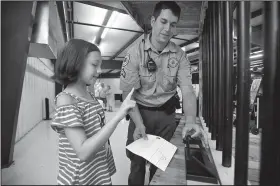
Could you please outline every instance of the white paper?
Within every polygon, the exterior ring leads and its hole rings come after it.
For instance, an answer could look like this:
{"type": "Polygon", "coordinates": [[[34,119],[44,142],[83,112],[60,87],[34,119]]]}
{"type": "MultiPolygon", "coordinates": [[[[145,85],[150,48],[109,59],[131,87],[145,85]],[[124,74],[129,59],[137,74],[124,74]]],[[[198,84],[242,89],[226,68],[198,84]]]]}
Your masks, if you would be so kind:
{"type": "Polygon", "coordinates": [[[128,150],[135,154],[144,158],[163,171],[165,171],[168,165],[175,153],[177,149],[177,147],[164,139],[158,136],[152,135],[147,134],[148,138],[148,140],[143,140],[145,139],[141,138],[135,141],[126,147],[128,150]]]}

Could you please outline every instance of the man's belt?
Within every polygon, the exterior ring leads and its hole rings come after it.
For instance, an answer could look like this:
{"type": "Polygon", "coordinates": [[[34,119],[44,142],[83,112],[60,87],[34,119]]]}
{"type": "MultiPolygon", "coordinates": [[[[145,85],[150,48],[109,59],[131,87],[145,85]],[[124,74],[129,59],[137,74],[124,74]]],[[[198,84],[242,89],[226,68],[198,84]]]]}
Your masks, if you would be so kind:
{"type": "Polygon", "coordinates": [[[153,111],[164,111],[166,109],[163,105],[159,107],[148,107],[137,103],[139,109],[141,109],[153,111]]]}
{"type": "Polygon", "coordinates": [[[175,108],[177,104],[178,100],[175,96],[175,95],[173,96],[166,102],[161,106],[159,107],[150,107],[144,106],[140,104],[137,103],[139,109],[141,109],[153,111],[164,111],[168,114],[171,114],[175,112],[176,108],[175,108]]]}

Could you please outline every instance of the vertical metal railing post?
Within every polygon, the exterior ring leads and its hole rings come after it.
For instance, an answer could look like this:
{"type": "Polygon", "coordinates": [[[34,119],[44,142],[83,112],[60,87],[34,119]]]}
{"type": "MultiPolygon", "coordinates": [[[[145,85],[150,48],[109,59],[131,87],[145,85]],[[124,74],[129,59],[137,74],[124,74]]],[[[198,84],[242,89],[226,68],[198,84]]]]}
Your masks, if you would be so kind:
{"type": "Polygon", "coordinates": [[[248,173],[248,152],[249,130],[249,104],[250,96],[249,98],[250,90],[250,28],[250,1],[241,1],[237,3],[237,40],[237,54],[238,52],[237,61],[237,117],[236,131],[235,160],[235,166],[234,185],[247,185],[248,173]]]}
{"type": "Polygon", "coordinates": [[[210,53],[209,58],[209,101],[210,105],[209,110],[209,125],[208,127],[209,129],[210,134],[212,130],[213,116],[213,26],[214,28],[213,21],[213,1],[212,1],[210,2],[209,3],[209,55],[210,53]]]}
{"type": "Polygon", "coordinates": [[[218,134],[216,142],[216,150],[220,150],[219,151],[223,150],[223,135],[224,115],[224,61],[223,56],[224,46],[223,39],[224,33],[222,21],[223,21],[223,11],[222,2],[218,2],[218,28],[218,39],[217,37],[218,45],[218,83],[219,87],[218,88],[218,115],[217,126],[218,124],[217,130],[217,134],[218,134]]]}
{"type": "Polygon", "coordinates": [[[213,98],[212,96],[213,102],[213,119],[211,131],[211,138],[212,140],[216,140],[217,136],[217,125],[218,109],[217,105],[218,99],[217,95],[218,91],[218,87],[217,80],[218,82],[217,75],[218,75],[217,66],[218,62],[217,57],[217,49],[218,51],[217,44],[217,37],[218,39],[217,30],[217,8],[218,2],[214,1],[213,4],[213,9],[212,13],[213,19],[213,44],[213,64],[212,62],[213,68],[213,76],[212,74],[213,82],[213,98]]]}
{"type": "Polygon", "coordinates": [[[225,77],[224,86],[225,90],[224,105],[225,112],[224,113],[224,141],[223,146],[222,161],[222,165],[226,167],[230,167],[231,166],[232,154],[232,114],[233,116],[232,109],[233,111],[232,106],[233,105],[232,100],[232,85],[233,63],[233,37],[232,33],[233,29],[232,20],[233,22],[233,17],[232,6],[233,2],[228,1],[224,1],[223,3],[222,1],[224,12],[224,16],[223,14],[224,19],[223,26],[225,35],[224,36],[224,56],[225,62],[224,60],[225,68],[225,77]]]}
{"type": "Polygon", "coordinates": [[[205,52],[206,50],[205,59],[206,62],[205,67],[206,70],[205,71],[206,76],[205,80],[206,94],[205,96],[206,100],[205,99],[206,103],[206,119],[205,117],[206,126],[208,126],[209,118],[209,84],[208,77],[209,79],[208,75],[209,76],[208,72],[209,66],[209,55],[208,38],[209,40],[208,35],[209,22],[209,18],[208,14],[209,10],[208,8],[206,11],[206,22],[205,39],[205,52]]]}
{"type": "Polygon", "coordinates": [[[280,113],[279,109],[280,101],[279,95],[280,95],[279,87],[280,83],[280,26],[280,3],[276,1],[270,1],[268,2],[264,2],[264,22],[263,26],[264,34],[263,33],[264,39],[264,68],[263,87],[264,109],[263,109],[265,113],[264,117],[265,123],[262,124],[261,160],[260,175],[260,185],[280,185],[280,178],[279,174],[280,170],[280,147],[279,143],[280,123],[280,113]]]}
{"type": "Polygon", "coordinates": [[[205,40],[206,24],[205,18],[204,22],[202,36],[202,47],[201,45],[202,49],[202,76],[203,84],[202,82],[203,90],[202,88],[203,94],[203,100],[202,111],[202,115],[205,120],[206,116],[206,85],[205,81],[206,77],[206,61],[205,54],[206,56],[205,44],[206,38],[205,40]]]}
{"type": "Polygon", "coordinates": [[[207,128],[208,126],[209,109],[209,107],[208,109],[209,105],[209,83],[208,79],[209,79],[208,75],[209,67],[209,48],[208,41],[209,37],[208,36],[209,20],[208,11],[209,13],[209,2],[208,4],[208,8],[206,10],[206,18],[205,22],[206,24],[205,41],[206,39],[205,43],[206,57],[205,55],[206,61],[206,65],[205,63],[206,67],[205,66],[206,70],[205,72],[206,76],[205,83],[206,85],[206,116],[205,120],[207,128]]]}
{"type": "Polygon", "coordinates": [[[207,121],[206,125],[209,129],[210,126],[211,108],[211,87],[210,74],[211,64],[210,66],[211,60],[211,54],[210,35],[211,21],[210,14],[211,10],[210,9],[211,5],[210,1],[208,4],[207,15],[208,19],[207,24],[208,22],[207,31],[207,52],[208,50],[207,57],[207,116],[207,121]]]}

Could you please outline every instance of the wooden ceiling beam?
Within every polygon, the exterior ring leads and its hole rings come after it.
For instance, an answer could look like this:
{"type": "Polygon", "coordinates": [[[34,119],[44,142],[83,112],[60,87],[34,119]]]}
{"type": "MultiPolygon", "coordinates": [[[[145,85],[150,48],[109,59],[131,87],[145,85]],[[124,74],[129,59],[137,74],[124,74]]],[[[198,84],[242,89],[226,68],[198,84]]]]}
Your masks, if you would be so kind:
{"type": "MultiPolygon", "coordinates": [[[[146,26],[144,22],[143,18],[140,17],[138,12],[133,8],[130,2],[126,1],[121,1],[121,3],[123,6],[127,11],[127,12],[132,18],[136,23],[143,31],[144,33],[146,30],[146,26]]],[[[120,54],[136,40],[142,35],[142,33],[138,33],[130,40],[119,50],[110,58],[110,60],[114,59],[120,54]]]]}
{"type": "Polygon", "coordinates": [[[188,45],[199,41],[199,37],[197,37],[195,38],[190,40],[185,42],[185,43],[180,44],[180,45],[178,46],[183,47],[188,45]]]}
{"type": "MultiPolygon", "coordinates": [[[[101,36],[105,28],[103,27],[101,27],[98,32],[96,36],[95,44],[96,43],[98,45],[100,44],[101,40],[101,36]]],[[[108,10],[106,14],[103,22],[102,25],[107,25],[108,22],[113,12],[110,10],[108,10]]]]}
{"type": "Polygon", "coordinates": [[[56,5],[58,13],[58,14],[62,28],[63,34],[64,42],[67,42],[67,35],[66,26],[69,26],[67,25],[66,24],[66,19],[64,15],[63,5],[62,1],[57,1],[56,3],[57,7],[56,5]]]}
{"type": "Polygon", "coordinates": [[[127,11],[127,12],[132,18],[140,28],[143,28],[141,29],[145,32],[146,27],[145,23],[143,19],[140,15],[135,8],[132,7],[131,2],[127,1],[121,1],[121,3],[123,6],[127,11]]]}
{"type": "Polygon", "coordinates": [[[197,48],[194,48],[185,52],[187,54],[191,54],[189,53],[195,52],[199,50],[199,47],[195,47],[197,48]]]}
{"type": "Polygon", "coordinates": [[[120,54],[128,47],[136,40],[141,36],[143,35],[139,33],[137,34],[129,41],[118,51],[109,59],[112,60],[114,59],[120,54]]]}
{"type": "MultiPolygon", "coordinates": [[[[69,2],[70,10],[70,19],[73,20],[74,18],[74,6],[73,1],[67,1],[69,2]]],[[[71,38],[74,38],[74,25],[71,25],[71,38]]]]}
{"type": "Polygon", "coordinates": [[[85,25],[86,26],[99,27],[111,29],[124,31],[138,33],[144,33],[141,31],[139,31],[127,29],[122,28],[110,27],[103,25],[99,25],[93,24],[82,22],[74,21],[66,20],[66,23],[71,24],[85,25]]]}

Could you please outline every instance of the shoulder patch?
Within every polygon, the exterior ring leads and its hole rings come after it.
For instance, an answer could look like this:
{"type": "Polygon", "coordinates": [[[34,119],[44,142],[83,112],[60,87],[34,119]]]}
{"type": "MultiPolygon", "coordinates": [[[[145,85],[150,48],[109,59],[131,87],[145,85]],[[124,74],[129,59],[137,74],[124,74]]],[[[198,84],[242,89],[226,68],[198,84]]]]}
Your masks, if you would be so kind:
{"type": "Polygon", "coordinates": [[[124,79],[126,77],[126,73],[123,67],[121,71],[121,75],[124,79]]]}
{"type": "Polygon", "coordinates": [[[177,59],[175,58],[170,58],[168,61],[168,67],[175,68],[177,65],[178,67],[178,63],[179,64],[177,59]]]}
{"type": "Polygon", "coordinates": [[[131,55],[127,54],[124,59],[122,66],[125,67],[129,62],[130,60],[130,56],[131,55]]]}

